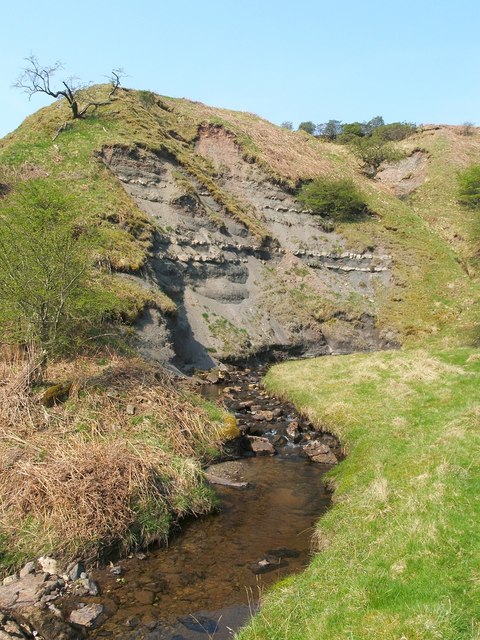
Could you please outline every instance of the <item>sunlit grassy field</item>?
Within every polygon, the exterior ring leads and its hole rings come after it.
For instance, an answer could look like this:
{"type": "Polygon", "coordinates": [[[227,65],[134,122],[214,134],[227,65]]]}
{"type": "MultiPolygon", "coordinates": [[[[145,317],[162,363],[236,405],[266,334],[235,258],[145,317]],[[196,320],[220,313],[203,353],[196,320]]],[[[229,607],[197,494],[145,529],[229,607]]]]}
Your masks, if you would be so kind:
{"type": "Polygon", "coordinates": [[[480,638],[480,351],[464,348],[435,353],[422,349],[354,355],[288,363],[272,368],[265,381],[269,391],[288,396],[322,428],[338,434],[347,449],[348,456],[329,476],[335,488],[333,508],[319,523],[315,541],[316,552],[306,573],[285,580],[266,596],[261,613],[240,636],[242,640],[265,638],[294,640],[323,638],[438,639],[480,638]]]}

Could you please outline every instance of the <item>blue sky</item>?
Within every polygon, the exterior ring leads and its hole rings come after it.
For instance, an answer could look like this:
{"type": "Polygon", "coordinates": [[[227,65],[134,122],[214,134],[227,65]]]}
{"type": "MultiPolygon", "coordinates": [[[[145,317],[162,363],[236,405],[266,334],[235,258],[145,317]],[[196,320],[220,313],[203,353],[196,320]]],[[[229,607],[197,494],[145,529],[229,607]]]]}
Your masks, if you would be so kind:
{"type": "Polygon", "coordinates": [[[346,122],[367,120],[381,114],[387,122],[403,120],[419,123],[441,123],[458,124],[468,121],[480,124],[480,2],[476,0],[385,0],[289,1],[235,0],[169,0],[85,0],[73,3],[51,0],[15,0],[2,13],[0,84],[0,137],[17,127],[26,116],[52,100],[42,96],[29,98],[11,87],[28,55],[34,53],[44,65],[61,59],[65,66],[65,75],[101,83],[112,68],[123,67],[129,76],[122,84],[177,97],[186,97],[213,105],[256,113],[274,122],[311,120],[318,123],[334,118],[346,122]]]}

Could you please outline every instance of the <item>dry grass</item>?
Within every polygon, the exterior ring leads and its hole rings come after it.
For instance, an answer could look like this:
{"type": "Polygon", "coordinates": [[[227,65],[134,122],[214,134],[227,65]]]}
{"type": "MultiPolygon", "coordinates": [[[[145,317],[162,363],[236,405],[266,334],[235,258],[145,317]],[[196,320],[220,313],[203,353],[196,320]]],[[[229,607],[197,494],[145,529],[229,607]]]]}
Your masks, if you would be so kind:
{"type": "Polygon", "coordinates": [[[272,125],[254,114],[210,107],[198,102],[168,98],[161,98],[175,113],[199,123],[221,124],[238,136],[237,140],[247,156],[257,161],[275,176],[294,184],[303,179],[320,175],[338,175],[338,163],[342,164],[349,155],[348,150],[337,145],[328,145],[303,132],[294,132],[272,125]]]}
{"type": "Polygon", "coordinates": [[[98,560],[107,551],[120,548],[124,550],[167,537],[172,522],[189,513],[207,512],[212,507],[212,496],[203,483],[201,461],[219,441],[225,428],[222,419],[213,420],[205,409],[189,400],[166,374],[138,360],[129,360],[110,354],[107,360],[82,359],[48,367],[43,379],[58,382],[68,381],[71,385],[69,399],[48,409],[42,403],[46,383],[32,391],[30,385],[38,370],[38,359],[31,353],[0,363],[0,561],[4,568],[16,566],[27,558],[54,552],[63,558],[82,557],[88,560],[98,560]]]}

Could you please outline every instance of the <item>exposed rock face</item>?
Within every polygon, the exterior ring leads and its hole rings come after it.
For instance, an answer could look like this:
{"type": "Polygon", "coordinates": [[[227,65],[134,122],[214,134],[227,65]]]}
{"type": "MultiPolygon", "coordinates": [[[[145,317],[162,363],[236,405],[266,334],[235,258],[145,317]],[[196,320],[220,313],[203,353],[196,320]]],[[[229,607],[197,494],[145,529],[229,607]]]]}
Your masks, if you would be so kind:
{"type": "Polygon", "coordinates": [[[264,240],[227,214],[215,198],[171,157],[142,150],[113,147],[103,149],[103,160],[122,182],[126,190],[159,227],[148,270],[137,277],[155,284],[175,300],[179,309],[178,318],[163,319],[157,311],[147,310],[137,325],[142,352],[161,361],[170,360],[181,369],[213,367],[219,358],[240,358],[276,347],[313,355],[389,346],[389,340],[374,327],[374,296],[389,283],[389,257],[382,251],[371,247],[356,253],[346,250],[343,238],[334,232],[325,231],[319,218],[301,212],[293,196],[271,181],[260,168],[245,161],[233,135],[216,126],[200,129],[196,151],[214,166],[217,173],[216,184],[224,196],[242,205],[264,230],[264,240]],[[358,313],[336,318],[322,309],[353,297],[359,298],[358,313]]]}
{"type": "Polygon", "coordinates": [[[395,194],[400,198],[404,198],[409,195],[419,187],[425,181],[428,161],[427,153],[418,149],[408,156],[397,162],[385,163],[377,173],[376,179],[392,188],[395,194]]]}

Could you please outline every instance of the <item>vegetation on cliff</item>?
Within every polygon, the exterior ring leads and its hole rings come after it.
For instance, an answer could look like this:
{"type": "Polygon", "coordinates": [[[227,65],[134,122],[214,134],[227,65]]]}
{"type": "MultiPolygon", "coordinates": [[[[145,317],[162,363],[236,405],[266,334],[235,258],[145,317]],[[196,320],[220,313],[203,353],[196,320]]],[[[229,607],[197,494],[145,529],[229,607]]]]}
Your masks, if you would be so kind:
{"type": "Polygon", "coordinates": [[[166,541],[172,526],[187,515],[207,513],[215,505],[215,497],[203,479],[202,466],[218,454],[218,446],[231,430],[230,417],[194,395],[187,389],[181,390],[169,374],[138,359],[122,357],[108,352],[100,356],[50,363],[43,372],[43,383],[31,386],[40,364],[35,357],[13,357],[1,363],[0,410],[0,496],[0,570],[5,573],[20,566],[24,561],[54,552],[61,559],[82,558],[87,561],[105,560],[108,553],[126,553],[157,541],[166,541]]]}

